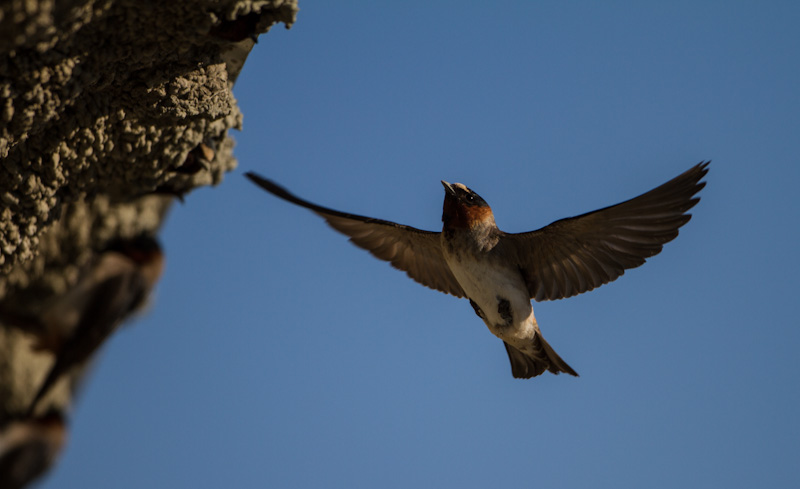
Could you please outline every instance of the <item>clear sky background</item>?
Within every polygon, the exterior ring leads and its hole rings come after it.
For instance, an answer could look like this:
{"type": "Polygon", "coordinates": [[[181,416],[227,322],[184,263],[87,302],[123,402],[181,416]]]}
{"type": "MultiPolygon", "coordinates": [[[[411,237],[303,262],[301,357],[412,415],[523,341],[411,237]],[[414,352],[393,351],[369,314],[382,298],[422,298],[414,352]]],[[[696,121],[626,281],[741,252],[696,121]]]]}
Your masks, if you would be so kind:
{"type": "Polygon", "coordinates": [[[798,289],[800,212],[800,5],[796,2],[340,2],[301,0],[299,19],[291,31],[277,25],[254,49],[233,91],[244,113],[244,131],[235,134],[239,167],[218,187],[198,190],[173,209],[161,235],[169,262],[149,313],[117,334],[106,348],[74,411],[69,448],[43,488],[291,488],[534,487],[551,488],[800,487],[800,422],[798,289]],[[427,289],[352,245],[313,214],[261,191],[242,176],[253,170],[320,204],[435,231],[441,227],[442,179],[468,184],[491,204],[501,229],[517,233],[631,198],[666,181],[704,159],[714,160],[693,219],[661,254],[611,284],[572,299],[533,304],[546,339],[582,377],[545,375],[531,380],[513,380],[503,344],[490,333],[466,301],[427,289]]]}

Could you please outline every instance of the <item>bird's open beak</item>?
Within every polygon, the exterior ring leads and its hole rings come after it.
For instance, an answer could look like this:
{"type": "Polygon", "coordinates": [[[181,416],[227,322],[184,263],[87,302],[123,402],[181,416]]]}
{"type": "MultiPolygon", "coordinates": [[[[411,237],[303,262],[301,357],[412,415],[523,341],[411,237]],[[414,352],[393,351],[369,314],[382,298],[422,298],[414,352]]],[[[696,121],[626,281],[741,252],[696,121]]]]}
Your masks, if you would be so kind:
{"type": "Polygon", "coordinates": [[[441,182],[443,185],[448,195],[454,196],[457,194],[456,193],[452,185],[446,181],[442,180],[441,182]]]}

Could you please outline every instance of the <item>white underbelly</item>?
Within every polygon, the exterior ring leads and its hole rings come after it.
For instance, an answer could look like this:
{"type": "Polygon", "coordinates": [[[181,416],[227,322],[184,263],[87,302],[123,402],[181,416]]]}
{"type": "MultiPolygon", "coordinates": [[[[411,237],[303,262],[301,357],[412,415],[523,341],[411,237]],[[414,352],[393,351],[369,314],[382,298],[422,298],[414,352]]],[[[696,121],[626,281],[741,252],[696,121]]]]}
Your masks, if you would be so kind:
{"type": "Polygon", "coordinates": [[[490,266],[485,263],[472,260],[467,260],[451,263],[447,256],[453,274],[468,297],[478,305],[483,313],[483,320],[494,335],[511,342],[523,339],[531,339],[534,335],[536,324],[526,286],[521,275],[515,270],[494,266],[490,266]],[[508,306],[504,308],[500,303],[507,300],[508,306]],[[511,312],[512,322],[508,321],[508,312],[511,312]]]}

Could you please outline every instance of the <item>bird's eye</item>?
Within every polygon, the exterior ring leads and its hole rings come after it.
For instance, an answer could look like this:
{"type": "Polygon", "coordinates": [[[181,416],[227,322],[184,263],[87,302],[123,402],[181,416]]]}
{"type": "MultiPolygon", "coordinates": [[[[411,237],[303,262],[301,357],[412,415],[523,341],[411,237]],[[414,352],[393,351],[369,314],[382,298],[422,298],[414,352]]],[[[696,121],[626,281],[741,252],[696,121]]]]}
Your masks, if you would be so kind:
{"type": "Polygon", "coordinates": [[[466,200],[471,203],[475,201],[475,199],[474,195],[470,194],[469,193],[466,197],[466,200]]]}

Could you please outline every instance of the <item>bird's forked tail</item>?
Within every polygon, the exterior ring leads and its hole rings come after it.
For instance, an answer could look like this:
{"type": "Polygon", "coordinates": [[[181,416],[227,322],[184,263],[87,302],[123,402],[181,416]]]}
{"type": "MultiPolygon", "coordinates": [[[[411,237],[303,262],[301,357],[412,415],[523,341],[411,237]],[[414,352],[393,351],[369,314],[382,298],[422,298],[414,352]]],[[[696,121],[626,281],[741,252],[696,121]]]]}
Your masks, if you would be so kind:
{"type": "Polygon", "coordinates": [[[543,373],[547,370],[554,374],[558,374],[562,372],[575,376],[579,376],[553,349],[543,337],[540,332],[537,332],[529,346],[524,352],[504,342],[508,354],[512,369],[512,375],[516,378],[531,378],[539,375],[543,373]]]}

